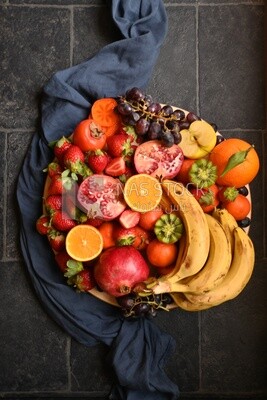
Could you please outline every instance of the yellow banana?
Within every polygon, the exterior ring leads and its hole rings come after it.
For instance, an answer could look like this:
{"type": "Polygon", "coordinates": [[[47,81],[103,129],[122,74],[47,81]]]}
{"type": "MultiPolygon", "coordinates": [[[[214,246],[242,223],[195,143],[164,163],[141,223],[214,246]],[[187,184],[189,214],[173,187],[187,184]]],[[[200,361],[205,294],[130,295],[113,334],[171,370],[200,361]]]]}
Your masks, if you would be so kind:
{"type": "Polygon", "coordinates": [[[209,214],[205,214],[208,223],[210,234],[210,249],[208,258],[202,269],[196,274],[180,281],[176,286],[176,290],[179,292],[190,292],[194,294],[199,294],[211,290],[221,283],[230,268],[232,257],[230,243],[221,224],[209,214]]]}
{"type": "Polygon", "coordinates": [[[255,256],[254,247],[250,238],[241,227],[236,227],[233,232],[234,238],[234,252],[232,262],[229,270],[226,276],[221,283],[212,290],[203,294],[196,294],[196,295],[187,293],[185,296],[191,303],[197,304],[203,306],[215,306],[232,299],[239,295],[249,281],[254,268],[255,256]]]}
{"type": "Polygon", "coordinates": [[[170,294],[174,301],[176,305],[177,306],[182,309],[186,311],[192,311],[190,312],[196,311],[200,311],[208,309],[212,307],[211,305],[203,305],[196,303],[191,303],[186,297],[183,293],[172,293],[170,294]]]}
{"type": "Polygon", "coordinates": [[[154,293],[175,292],[177,291],[175,286],[181,279],[195,274],[202,268],[206,261],[208,256],[210,244],[210,239],[208,223],[204,213],[199,203],[194,197],[181,183],[169,180],[163,180],[162,184],[163,192],[170,200],[173,210],[178,213],[183,222],[185,233],[184,233],[186,242],[185,246],[181,246],[184,254],[178,256],[176,264],[172,272],[171,273],[161,277],[156,281],[147,285],[148,289],[152,289],[154,293]]]}
{"type": "Polygon", "coordinates": [[[238,226],[237,222],[233,216],[225,209],[215,209],[212,215],[215,218],[220,222],[224,229],[227,237],[230,242],[232,254],[233,254],[234,250],[234,239],[233,230],[238,226]]]}

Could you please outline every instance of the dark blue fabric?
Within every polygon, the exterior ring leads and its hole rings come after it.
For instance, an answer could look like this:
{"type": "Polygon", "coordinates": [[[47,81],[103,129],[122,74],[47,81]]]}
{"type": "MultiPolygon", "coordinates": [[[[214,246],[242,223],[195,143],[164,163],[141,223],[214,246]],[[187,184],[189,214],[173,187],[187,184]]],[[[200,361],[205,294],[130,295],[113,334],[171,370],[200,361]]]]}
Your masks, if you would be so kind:
{"type": "Polygon", "coordinates": [[[121,32],[122,39],[105,47],[91,59],[69,69],[57,72],[45,86],[42,107],[42,133],[35,134],[27,154],[18,180],[17,197],[21,215],[21,246],[25,262],[37,294],[47,311],[59,325],[75,339],[86,346],[91,346],[101,342],[111,347],[106,360],[113,368],[118,378],[109,396],[113,400],[176,400],[179,393],[177,386],[169,380],[164,371],[164,364],[173,350],[175,344],[172,337],[158,328],[152,321],[143,318],[132,321],[123,319],[118,308],[107,304],[90,295],[83,293],[78,294],[70,287],[66,285],[61,273],[55,264],[54,257],[46,238],[38,234],[35,228],[35,222],[42,212],[42,196],[45,177],[42,171],[52,159],[53,155],[47,143],[70,134],[77,123],[88,115],[92,102],[98,98],[123,94],[128,89],[134,86],[146,88],[167,30],[167,21],[164,7],[161,0],[112,0],[112,16],[121,32]]]}

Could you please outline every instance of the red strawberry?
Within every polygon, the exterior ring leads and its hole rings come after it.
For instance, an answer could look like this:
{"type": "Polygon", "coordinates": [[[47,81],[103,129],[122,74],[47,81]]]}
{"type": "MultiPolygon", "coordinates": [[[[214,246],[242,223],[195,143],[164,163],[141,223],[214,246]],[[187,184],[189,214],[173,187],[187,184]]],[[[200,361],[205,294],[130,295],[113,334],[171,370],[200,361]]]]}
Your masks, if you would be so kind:
{"type": "Polygon", "coordinates": [[[63,172],[62,168],[59,163],[55,162],[51,162],[50,164],[49,162],[47,169],[44,171],[47,171],[49,177],[51,178],[55,175],[61,174],[62,170],[63,172]]]}
{"type": "Polygon", "coordinates": [[[75,275],[79,272],[83,270],[83,265],[82,263],[72,259],[65,250],[61,250],[63,251],[58,252],[55,256],[56,261],[60,269],[64,274],[66,277],[70,278],[75,275]]]}
{"type": "Polygon", "coordinates": [[[126,169],[126,165],[124,160],[123,157],[118,157],[111,159],[111,160],[108,164],[105,169],[105,173],[110,176],[115,177],[119,176],[125,173],[126,169]]]}
{"type": "Polygon", "coordinates": [[[54,228],[59,231],[64,231],[62,232],[68,231],[74,227],[75,225],[76,227],[76,222],[72,219],[70,218],[66,212],[58,210],[56,210],[53,214],[51,220],[51,222],[54,228]]]}
{"type": "Polygon", "coordinates": [[[50,226],[49,221],[50,223],[49,217],[45,215],[43,215],[39,217],[36,222],[36,228],[38,232],[42,235],[47,235],[50,229],[51,229],[50,226]]]}
{"type": "Polygon", "coordinates": [[[69,139],[68,139],[63,136],[62,138],[57,141],[54,147],[54,154],[55,156],[59,161],[61,163],[63,162],[63,158],[64,154],[68,148],[72,145],[69,139]]]}
{"type": "Polygon", "coordinates": [[[48,214],[50,215],[56,210],[60,210],[62,207],[62,195],[60,194],[50,194],[45,200],[45,207],[48,214]]]}
{"type": "Polygon", "coordinates": [[[62,194],[64,189],[63,185],[63,181],[61,175],[56,174],[58,175],[53,176],[49,185],[47,193],[48,196],[53,195],[60,195],[62,194]]]}
{"type": "Polygon", "coordinates": [[[50,245],[54,251],[58,252],[59,251],[63,250],[63,249],[65,246],[65,235],[61,232],[60,232],[53,229],[48,233],[48,238],[50,245]]]}
{"type": "Polygon", "coordinates": [[[119,218],[119,221],[124,228],[132,228],[138,225],[140,218],[140,214],[139,212],[128,209],[124,211],[123,211],[119,218]]]}
{"type": "Polygon", "coordinates": [[[108,153],[113,157],[117,157],[122,156],[124,157],[133,154],[134,150],[132,146],[132,142],[133,138],[129,135],[125,133],[121,132],[119,133],[114,135],[107,138],[108,153]]]}
{"type": "Polygon", "coordinates": [[[77,289],[79,291],[83,292],[87,292],[89,291],[96,286],[96,283],[94,278],[93,269],[91,268],[87,269],[85,269],[74,276],[71,282],[77,289]]]}
{"type": "Polygon", "coordinates": [[[63,160],[65,168],[69,169],[72,173],[80,175],[84,177],[91,175],[92,175],[92,171],[89,168],[85,163],[85,156],[81,149],[77,146],[75,145],[71,145],[67,150],[64,155],[64,159],[63,160]]]}
{"type": "Polygon", "coordinates": [[[149,233],[140,227],[136,226],[132,228],[128,228],[120,227],[116,230],[116,243],[118,246],[131,245],[136,248],[136,249],[141,250],[145,249],[149,243],[150,239],[149,233]]]}
{"type": "Polygon", "coordinates": [[[90,152],[87,159],[87,163],[94,173],[99,174],[103,172],[106,167],[109,160],[109,158],[106,153],[100,150],[97,150],[93,152],[90,152]]]}

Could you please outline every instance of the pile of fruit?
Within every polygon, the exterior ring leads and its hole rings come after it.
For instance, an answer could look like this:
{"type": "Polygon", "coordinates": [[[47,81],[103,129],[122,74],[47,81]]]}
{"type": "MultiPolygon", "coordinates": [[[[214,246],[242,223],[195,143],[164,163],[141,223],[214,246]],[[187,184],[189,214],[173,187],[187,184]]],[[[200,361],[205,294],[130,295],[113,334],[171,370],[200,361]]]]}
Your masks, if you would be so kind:
{"type": "Polygon", "coordinates": [[[44,171],[47,175],[44,191],[42,214],[36,222],[37,231],[46,237],[55,255],[56,263],[64,275],[67,284],[81,292],[88,292],[120,307],[125,316],[155,316],[158,310],[168,310],[177,306],[189,311],[203,310],[222,303],[237,296],[248,283],[254,267],[254,249],[251,240],[244,229],[250,225],[251,207],[248,185],[257,175],[259,168],[259,159],[253,145],[237,138],[225,139],[218,133],[215,125],[208,123],[193,113],[167,105],[161,105],[137,88],[132,88],[125,95],[118,98],[103,98],[94,102],[87,118],[77,125],[70,137],[63,137],[51,144],[54,158],[44,171]]]}

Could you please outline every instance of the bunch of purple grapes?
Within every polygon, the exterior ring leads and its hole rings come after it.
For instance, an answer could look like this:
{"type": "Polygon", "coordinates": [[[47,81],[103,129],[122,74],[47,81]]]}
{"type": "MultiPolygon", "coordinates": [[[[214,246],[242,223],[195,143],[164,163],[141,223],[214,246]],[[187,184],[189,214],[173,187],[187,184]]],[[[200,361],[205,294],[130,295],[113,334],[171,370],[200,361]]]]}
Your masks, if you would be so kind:
{"type": "Polygon", "coordinates": [[[122,310],[123,316],[128,318],[131,317],[135,318],[136,317],[143,317],[154,318],[157,314],[158,310],[167,310],[167,306],[173,302],[172,298],[168,293],[160,294],[152,294],[148,296],[142,297],[136,293],[132,292],[128,294],[117,298],[117,301],[120,306],[122,310]]]}
{"type": "Polygon", "coordinates": [[[161,140],[166,147],[170,147],[174,144],[179,144],[181,140],[181,136],[180,131],[183,129],[188,129],[192,122],[200,119],[196,114],[189,112],[186,116],[184,111],[180,109],[175,109],[169,105],[162,106],[160,103],[154,102],[151,96],[144,93],[138,88],[134,87],[126,92],[125,96],[117,98],[118,102],[117,110],[121,117],[124,124],[133,126],[137,135],[143,136],[144,141],[149,140],[161,140]]]}

